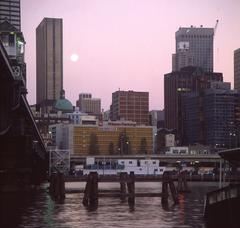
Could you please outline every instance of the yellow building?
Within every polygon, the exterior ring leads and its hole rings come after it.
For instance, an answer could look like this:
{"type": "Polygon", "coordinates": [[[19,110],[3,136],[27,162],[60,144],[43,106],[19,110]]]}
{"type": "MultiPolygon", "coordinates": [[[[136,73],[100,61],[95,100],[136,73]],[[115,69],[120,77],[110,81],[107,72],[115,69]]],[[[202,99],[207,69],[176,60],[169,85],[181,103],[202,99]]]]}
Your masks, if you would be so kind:
{"type": "MultiPolygon", "coordinates": [[[[153,127],[149,126],[134,126],[116,125],[118,126],[110,125],[101,126],[93,125],[62,125],[62,127],[57,126],[59,132],[54,135],[58,135],[58,139],[55,139],[57,145],[64,145],[65,149],[70,149],[71,154],[76,155],[107,155],[112,154],[119,155],[120,153],[125,154],[143,154],[141,153],[152,154],[153,152],[153,127]],[[90,152],[91,136],[92,138],[94,134],[96,143],[99,151],[90,152]],[[123,135],[126,137],[123,139],[123,135]],[[142,150],[144,146],[145,150],[142,150]]],[[[54,132],[53,127],[50,131],[54,132]]]]}

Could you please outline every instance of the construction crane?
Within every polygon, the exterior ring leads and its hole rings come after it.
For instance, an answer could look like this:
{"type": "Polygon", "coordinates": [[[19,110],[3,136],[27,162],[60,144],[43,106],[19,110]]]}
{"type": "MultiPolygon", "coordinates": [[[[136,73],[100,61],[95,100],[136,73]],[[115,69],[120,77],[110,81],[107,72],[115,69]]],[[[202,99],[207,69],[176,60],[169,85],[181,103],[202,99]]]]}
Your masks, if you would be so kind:
{"type": "Polygon", "coordinates": [[[219,20],[217,18],[216,23],[214,29],[214,37],[218,26],[219,20]]]}

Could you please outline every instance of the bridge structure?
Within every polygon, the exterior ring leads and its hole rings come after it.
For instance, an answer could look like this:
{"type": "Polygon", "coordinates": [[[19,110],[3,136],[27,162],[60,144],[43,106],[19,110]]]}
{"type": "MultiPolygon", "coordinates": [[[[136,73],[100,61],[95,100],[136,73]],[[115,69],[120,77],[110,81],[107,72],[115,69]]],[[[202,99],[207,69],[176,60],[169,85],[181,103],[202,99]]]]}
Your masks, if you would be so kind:
{"type": "MultiPolygon", "coordinates": [[[[156,159],[160,161],[160,163],[166,163],[170,164],[179,163],[189,163],[193,162],[202,163],[218,163],[221,161],[221,157],[217,154],[195,154],[189,155],[191,154],[183,155],[179,155],[153,154],[149,154],[147,155],[104,155],[98,155],[93,157],[95,157],[95,161],[110,161],[121,159],[156,159]]],[[[71,163],[80,164],[84,164],[85,160],[86,160],[86,156],[81,156],[71,155],[70,157],[71,163]]]]}
{"type": "Polygon", "coordinates": [[[0,120],[0,191],[18,191],[28,189],[30,186],[39,184],[45,178],[48,167],[48,158],[46,149],[42,138],[36,125],[31,111],[26,98],[26,87],[24,79],[15,76],[11,61],[2,43],[0,41],[0,120]]]}

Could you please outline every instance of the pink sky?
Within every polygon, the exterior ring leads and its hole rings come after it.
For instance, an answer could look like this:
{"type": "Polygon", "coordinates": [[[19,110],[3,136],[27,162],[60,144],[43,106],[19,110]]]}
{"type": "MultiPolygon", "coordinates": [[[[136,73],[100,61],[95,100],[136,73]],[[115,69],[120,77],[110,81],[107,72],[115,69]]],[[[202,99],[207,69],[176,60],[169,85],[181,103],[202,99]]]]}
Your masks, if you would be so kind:
{"type": "Polygon", "coordinates": [[[30,104],[34,104],[36,99],[36,74],[35,29],[44,17],[52,17],[63,18],[64,88],[66,92],[66,97],[75,105],[79,93],[87,92],[92,93],[93,97],[101,98],[102,106],[105,110],[109,109],[112,93],[120,88],[122,90],[148,91],[150,95],[150,109],[163,109],[164,91],[163,82],[164,74],[171,71],[171,56],[175,51],[175,33],[180,26],[184,27],[192,25],[197,26],[214,27],[217,18],[219,22],[215,38],[214,67],[215,72],[223,72],[225,81],[233,82],[233,51],[240,47],[240,0],[234,0],[43,0],[39,1],[27,0],[21,0],[22,28],[26,42],[26,51],[28,98],[30,104]],[[72,62],[69,57],[74,53],[78,54],[80,59],[76,62],[72,62]]]}

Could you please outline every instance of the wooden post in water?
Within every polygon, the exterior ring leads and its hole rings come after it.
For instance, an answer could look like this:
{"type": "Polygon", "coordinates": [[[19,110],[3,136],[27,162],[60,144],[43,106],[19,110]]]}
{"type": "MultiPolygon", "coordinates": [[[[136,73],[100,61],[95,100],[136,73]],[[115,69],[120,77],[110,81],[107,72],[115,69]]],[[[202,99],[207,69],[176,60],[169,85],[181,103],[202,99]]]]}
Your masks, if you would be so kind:
{"type": "Polygon", "coordinates": [[[49,192],[51,196],[52,197],[56,200],[60,199],[64,199],[65,197],[65,185],[64,174],[59,172],[56,174],[52,174],[50,178],[50,183],[49,192]]]}
{"type": "Polygon", "coordinates": [[[94,207],[98,206],[98,173],[96,172],[90,172],[88,176],[86,185],[85,187],[83,200],[82,202],[84,206],[87,206],[94,207]]]}
{"type": "Polygon", "coordinates": [[[163,174],[162,181],[162,196],[161,200],[162,204],[166,205],[167,203],[168,205],[168,195],[169,197],[168,192],[168,180],[169,182],[168,172],[165,171],[163,174]]]}
{"type": "Polygon", "coordinates": [[[177,188],[178,192],[189,192],[189,190],[186,177],[186,171],[181,171],[183,172],[179,172],[178,179],[178,184],[177,188]]]}
{"type": "Polygon", "coordinates": [[[129,206],[134,206],[135,202],[135,195],[134,197],[135,191],[135,177],[134,172],[130,172],[130,173],[127,184],[129,196],[128,198],[128,202],[129,206]]]}
{"type": "Polygon", "coordinates": [[[174,203],[177,204],[178,202],[178,195],[171,176],[171,172],[166,172],[166,170],[163,174],[162,189],[162,200],[161,198],[162,204],[168,204],[168,184],[169,186],[174,203]]]}
{"type": "Polygon", "coordinates": [[[61,199],[65,199],[65,181],[64,174],[62,173],[57,174],[59,175],[59,187],[58,185],[59,189],[59,198],[61,199]]]}
{"type": "Polygon", "coordinates": [[[120,175],[120,198],[123,202],[126,198],[126,187],[127,177],[127,173],[125,172],[121,172],[120,175]]]}

